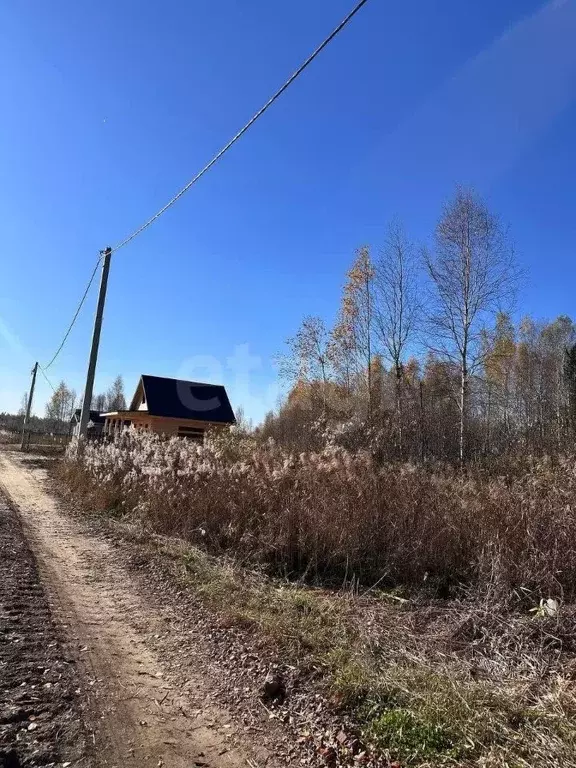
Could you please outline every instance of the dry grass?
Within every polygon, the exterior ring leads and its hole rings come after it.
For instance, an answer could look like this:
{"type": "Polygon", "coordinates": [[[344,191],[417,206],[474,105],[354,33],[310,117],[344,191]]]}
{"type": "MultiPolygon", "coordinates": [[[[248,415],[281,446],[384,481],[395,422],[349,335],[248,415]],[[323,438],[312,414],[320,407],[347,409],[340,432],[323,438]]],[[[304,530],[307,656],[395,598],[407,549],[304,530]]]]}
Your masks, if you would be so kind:
{"type": "Polygon", "coordinates": [[[365,741],[377,751],[405,765],[461,764],[501,766],[541,765],[576,766],[576,698],[573,680],[576,616],[567,609],[557,617],[535,616],[532,612],[521,613],[468,601],[423,605],[409,601],[400,605],[387,594],[364,598],[275,583],[229,565],[224,567],[201,552],[188,551],[185,560],[188,581],[212,608],[245,626],[247,622],[276,646],[292,663],[323,667],[334,703],[355,713],[365,741]]]}
{"type": "Polygon", "coordinates": [[[138,524],[112,520],[113,529],[167,563],[171,577],[229,624],[238,626],[274,649],[285,664],[297,664],[300,670],[322,670],[325,689],[334,706],[354,715],[364,743],[383,757],[406,766],[555,766],[576,767],[576,686],[576,611],[562,605],[554,617],[470,597],[445,601],[416,598],[398,600],[396,593],[374,591],[368,594],[312,588],[267,577],[221,557],[215,557],[180,540],[145,533],[138,524]]]}
{"type": "Polygon", "coordinates": [[[89,445],[81,459],[63,464],[61,471],[70,487],[90,506],[137,530],[174,564],[176,577],[193,589],[208,607],[269,641],[283,657],[305,667],[321,668],[334,703],[355,714],[365,740],[385,756],[404,765],[539,766],[576,766],[576,611],[571,605],[576,585],[575,461],[528,462],[497,476],[474,471],[465,476],[449,470],[376,465],[369,456],[330,451],[315,455],[290,456],[274,445],[257,446],[248,441],[210,442],[203,450],[181,441],[126,435],[118,443],[89,445]],[[341,586],[337,592],[327,589],[336,579],[341,586]],[[301,576],[297,583],[278,576],[301,576]]]}
{"type": "Polygon", "coordinates": [[[503,595],[527,589],[545,598],[572,599],[576,592],[576,464],[570,457],[556,462],[526,462],[521,472],[508,470],[505,477],[473,470],[464,475],[452,469],[431,469],[409,465],[379,465],[367,454],[352,454],[333,448],[320,453],[292,455],[272,444],[259,446],[246,439],[221,438],[201,447],[180,440],[162,441],[158,436],[126,432],[117,443],[89,443],[82,458],[65,464],[65,480],[84,495],[89,494],[93,507],[137,519],[152,532],[181,537],[212,552],[231,554],[241,561],[266,566],[270,572],[310,580],[419,587],[431,583],[445,594],[462,583],[503,595]]]}

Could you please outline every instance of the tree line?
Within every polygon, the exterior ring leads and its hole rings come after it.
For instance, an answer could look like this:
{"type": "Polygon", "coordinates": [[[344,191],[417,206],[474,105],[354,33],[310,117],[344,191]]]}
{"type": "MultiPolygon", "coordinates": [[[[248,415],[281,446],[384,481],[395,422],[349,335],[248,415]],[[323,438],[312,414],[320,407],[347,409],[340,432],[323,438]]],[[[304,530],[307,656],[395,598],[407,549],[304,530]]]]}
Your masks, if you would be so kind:
{"type": "MultiPolygon", "coordinates": [[[[81,402],[77,397],[75,390],[69,388],[65,382],[61,380],[46,405],[46,419],[58,423],[69,423],[75,410],[81,407],[81,402]]],[[[95,395],[92,400],[91,409],[100,412],[123,410],[127,409],[122,376],[118,375],[115,379],[109,389],[102,393],[95,395]]]]}
{"type": "Polygon", "coordinates": [[[526,317],[514,324],[511,313],[520,277],[508,231],[474,191],[460,187],[442,211],[435,230],[432,247],[417,247],[399,222],[390,223],[383,247],[376,253],[369,247],[360,248],[348,273],[335,325],[329,328],[319,316],[307,316],[279,359],[281,373],[290,383],[289,395],[276,413],[269,413],[259,432],[302,448],[318,446],[330,439],[352,448],[372,448],[385,459],[418,460],[437,459],[464,462],[478,456],[495,455],[515,448],[537,452],[561,450],[571,443],[576,433],[576,326],[566,315],[548,323],[526,317]]]}
{"type": "MultiPolygon", "coordinates": [[[[69,430],[70,423],[76,409],[81,408],[81,402],[75,390],[71,388],[62,380],[55,388],[45,407],[45,418],[31,417],[31,425],[34,431],[46,431],[64,433],[69,430]]],[[[107,390],[94,396],[90,408],[99,412],[126,410],[126,401],[122,376],[118,375],[107,390]]],[[[21,405],[17,415],[0,414],[0,422],[6,427],[12,429],[19,429],[22,425],[28,399],[28,392],[22,395],[21,405]]]]}

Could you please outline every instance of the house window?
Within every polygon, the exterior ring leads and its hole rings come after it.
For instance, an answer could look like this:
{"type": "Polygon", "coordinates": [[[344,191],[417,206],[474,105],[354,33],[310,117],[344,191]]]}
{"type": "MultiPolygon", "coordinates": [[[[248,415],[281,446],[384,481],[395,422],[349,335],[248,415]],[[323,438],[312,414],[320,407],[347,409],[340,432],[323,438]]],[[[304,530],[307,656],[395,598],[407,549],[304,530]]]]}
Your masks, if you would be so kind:
{"type": "Polygon", "coordinates": [[[129,427],[131,425],[131,421],[128,419],[123,421],[123,426],[125,427],[129,427]]]}

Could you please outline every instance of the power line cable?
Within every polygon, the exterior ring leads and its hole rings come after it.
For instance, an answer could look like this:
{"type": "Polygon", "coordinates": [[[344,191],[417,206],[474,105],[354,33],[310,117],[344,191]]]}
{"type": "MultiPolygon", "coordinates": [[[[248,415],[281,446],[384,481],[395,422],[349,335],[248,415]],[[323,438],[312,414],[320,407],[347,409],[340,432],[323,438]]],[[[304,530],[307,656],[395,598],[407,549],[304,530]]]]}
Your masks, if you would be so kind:
{"type": "Polygon", "coordinates": [[[45,366],[43,370],[48,370],[58,357],[64,346],[74,326],[88,294],[95,277],[103,255],[100,254],[89,280],[85,290],[75,312],[71,322],[59,346],[49,363],[45,366]]]}
{"type": "Polygon", "coordinates": [[[40,364],[38,362],[38,367],[42,375],[46,381],[48,383],[54,394],[56,394],[56,390],[52,383],[46,374],[44,370],[40,364]]]}
{"type": "MultiPolygon", "coordinates": [[[[292,75],[216,155],[172,198],[155,214],[142,225],[112,249],[112,252],[118,251],[132,241],[149,227],[184,195],[249,129],[289,87],[317,57],[324,49],[344,28],[369,0],[360,0],[341,22],[292,75]]],[[[62,350],[75,324],[95,277],[103,255],[100,254],[78,306],[59,346],[50,361],[43,367],[39,365],[41,372],[52,388],[55,391],[45,373],[55,362],[62,350]]]]}
{"type": "Polygon", "coordinates": [[[342,21],[280,88],[221,150],[165,205],[155,214],[142,225],[112,249],[113,252],[120,250],[143,232],[182,197],[249,129],[306,69],[323,50],[352,19],[369,0],[360,0],[342,21]]]}

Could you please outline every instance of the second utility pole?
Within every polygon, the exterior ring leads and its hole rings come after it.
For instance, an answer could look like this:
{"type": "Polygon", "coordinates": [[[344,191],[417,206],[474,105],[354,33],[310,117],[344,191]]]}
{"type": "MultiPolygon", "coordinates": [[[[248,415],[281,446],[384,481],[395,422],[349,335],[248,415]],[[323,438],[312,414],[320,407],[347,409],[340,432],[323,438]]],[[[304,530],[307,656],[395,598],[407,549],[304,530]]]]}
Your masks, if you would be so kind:
{"type": "Polygon", "coordinates": [[[38,362],[36,362],[32,370],[32,379],[25,413],[23,425],[21,445],[21,450],[25,450],[26,446],[27,428],[30,417],[31,409],[34,393],[35,386],[38,367],[38,362]]]}
{"type": "Polygon", "coordinates": [[[108,246],[103,253],[103,263],[99,294],[93,332],[92,341],[81,413],[79,429],[79,437],[85,438],[87,433],[87,428],[89,420],[96,366],[97,361],[100,337],[106,294],[111,255],[112,249],[108,246]]]}

